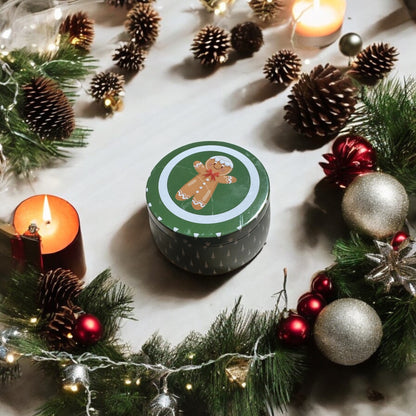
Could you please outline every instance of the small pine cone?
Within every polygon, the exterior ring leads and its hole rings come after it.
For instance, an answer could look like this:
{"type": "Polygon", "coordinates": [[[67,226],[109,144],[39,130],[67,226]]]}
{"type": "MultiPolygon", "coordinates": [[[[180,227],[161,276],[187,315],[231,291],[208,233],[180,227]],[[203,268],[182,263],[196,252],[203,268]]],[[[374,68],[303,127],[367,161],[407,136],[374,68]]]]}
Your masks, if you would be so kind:
{"type": "Polygon", "coordinates": [[[301,61],[297,54],[290,50],[283,49],[269,57],[264,65],[263,72],[266,78],[271,82],[278,85],[289,85],[294,80],[298,79],[301,71],[301,61]]]}
{"type": "Polygon", "coordinates": [[[121,69],[131,72],[137,72],[143,69],[144,65],[144,61],[146,57],[146,53],[145,50],[133,42],[129,42],[116,49],[113,55],[113,59],[121,69]]]}
{"type": "Polygon", "coordinates": [[[82,310],[76,306],[61,306],[52,317],[45,327],[43,331],[44,336],[53,350],[62,351],[69,351],[75,348],[76,342],[73,337],[73,329],[77,321],[77,314],[82,310]]]}
{"type": "Polygon", "coordinates": [[[93,41],[94,37],[94,21],[88,17],[86,13],[80,12],[67,16],[61,24],[59,28],[59,34],[68,36],[68,42],[80,49],[82,49],[88,52],[90,51],[90,47],[93,41]]]}
{"type": "Polygon", "coordinates": [[[39,306],[40,304],[44,316],[56,311],[63,305],[69,305],[78,296],[82,289],[83,285],[82,281],[71,271],[59,268],[50,271],[45,274],[41,274],[39,281],[39,306]]]}
{"type": "Polygon", "coordinates": [[[351,64],[352,68],[349,72],[349,74],[364,81],[376,81],[381,79],[393,69],[395,60],[396,62],[398,53],[396,47],[390,47],[389,44],[383,43],[375,43],[362,50],[351,64]]]}
{"type": "Polygon", "coordinates": [[[319,65],[312,70],[310,74],[302,74],[300,80],[293,87],[289,96],[289,102],[284,108],[286,111],[284,118],[296,131],[310,138],[325,138],[328,140],[332,139],[345,125],[354,110],[355,105],[357,101],[356,94],[356,90],[351,79],[342,75],[340,70],[329,64],[324,67],[319,65]]]}
{"type": "Polygon", "coordinates": [[[250,0],[248,4],[251,8],[253,10],[254,14],[259,20],[263,22],[268,23],[272,22],[278,18],[281,13],[283,9],[283,2],[279,0],[250,0]]]}
{"type": "Polygon", "coordinates": [[[132,38],[132,41],[141,46],[147,46],[153,43],[156,39],[159,33],[160,22],[161,18],[157,11],[153,8],[151,4],[145,3],[139,3],[128,12],[125,24],[128,32],[132,38]]]}
{"type": "Polygon", "coordinates": [[[25,98],[24,111],[25,119],[33,131],[37,133],[43,138],[54,140],[59,140],[68,138],[72,133],[75,127],[75,118],[73,109],[67,97],[54,81],[48,78],[42,77],[33,78],[31,82],[22,86],[25,98]]]}
{"type": "Polygon", "coordinates": [[[128,8],[130,8],[134,6],[139,3],[150,3],[154,1],[155,0],[106,0],[107,3],[112,6],[117,7],[121,7],[125,6],[128,8]]]}
{"type": "Polygon", "coordinates": [[[257,24],[253,22],[247,22],[240,24],[236,25],[231,31],[231,42],[232,46],[236,51],[242,55],[249,56],[258,51],[262,46],[264,42],[261,28],[257,24]]]}
{"type": "Polygon", "coordinates": [[[101,72],[93,77],[90,84],[90,88],[89,92],[94,99],[98,102],[107,97],[116,97],[120,95],[124,90],[124,79],[123,75],[118,74],[111,72],[101,72]]]}
{"type": "Polygon", "coordinates": [[[222,28],[211,25],[207,25],[198,32],[198,33],[194,38],[191,47],[191,51],[193,52],[195,59],[200,60],[201,64],[209,66],[226,62],[228,58],[228,52],[231,46],[231,34],[222,28]]]}

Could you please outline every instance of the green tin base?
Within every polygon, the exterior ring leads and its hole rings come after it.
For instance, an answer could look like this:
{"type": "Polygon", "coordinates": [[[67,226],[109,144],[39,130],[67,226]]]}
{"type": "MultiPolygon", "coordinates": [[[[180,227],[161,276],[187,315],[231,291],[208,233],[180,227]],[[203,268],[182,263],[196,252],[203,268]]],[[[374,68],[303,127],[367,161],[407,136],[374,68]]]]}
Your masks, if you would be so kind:
{"type": "Polygon", "coordinates": [[[177,266],[191,273],[203,275],[217,275],[227,273],[237,269],[243,266],[252,260],[261,250],[266,242],[268,232],[270,223],[270,204],[267,205],[259,216],[260,218],[256,226],[248,234],[245,230],[230,235],[225,242],[219,238],[202,239],[185,236],[178,234],[173,234],[167,230],[162,230],[159,223],[150,214],[150,226],[156,245],[163,255],[170,261],[177,266]]]}

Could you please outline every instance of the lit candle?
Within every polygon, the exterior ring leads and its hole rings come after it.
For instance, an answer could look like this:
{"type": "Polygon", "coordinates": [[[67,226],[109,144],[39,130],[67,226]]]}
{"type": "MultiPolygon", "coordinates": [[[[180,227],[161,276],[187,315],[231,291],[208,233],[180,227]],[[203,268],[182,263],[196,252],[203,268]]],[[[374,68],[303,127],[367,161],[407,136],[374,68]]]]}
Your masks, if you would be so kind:
{"type": "Polygon", "coordinates": [[[49,270],[61,267],[62,268],[71,270],[81,278],[84,276],[86,270],[80,226],[78,214],[74,207],[69,203],[63,199],[52,195],[37,195],[24,200],[16,209],[14,213],[13,223],[17,233],[21,235],[26,234],[29,228],[34,237],[40,236],[41,242],[41,252],[44,270],[49,270]]]}
{"type": "Polygon", "coordinates": [[[293,5],[292,12],[292,16],[294,20],[295,28],[295,32],[301,44],[305,46],[316,47],[324,47],[335,41],[339,35],[343,22],[346,5],[346,0],[296,0],[293,5]]]}

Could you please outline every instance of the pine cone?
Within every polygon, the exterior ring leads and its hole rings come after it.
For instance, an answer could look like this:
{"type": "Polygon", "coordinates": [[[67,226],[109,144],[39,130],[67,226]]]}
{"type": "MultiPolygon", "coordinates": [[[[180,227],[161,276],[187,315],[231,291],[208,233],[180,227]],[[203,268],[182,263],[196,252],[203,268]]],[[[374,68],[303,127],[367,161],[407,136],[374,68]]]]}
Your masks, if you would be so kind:
{"type": "Polygon", "coordinates": [[[73,300],[78,296],[82,289],[83,284],[77,276],[69,270],[68,271],[60,268],[50,271],[45,274],[41,274],[39,281],[39,303],[41,307],[43,316],[54,312],[64,305],[71,305],[73,300]]]}
{"type": "Polygon", "coordinates": [[[116,97],[120,95],[123,91],[124,83],[124,78],[122,75],[111,72],[101,72],[93,77],[90,84],[90,90],[89,92],[96,101],[98,102],[108,97],[116,97]]]}
{"type": "Polygon", "coordinates": [[[356,96],[356,88],[354,87],[351,79],[343,76],[340,70],[329,64],[324,67],[319,65],[312,70],[310,74],[302,74],[300,80],[293,87],[289,96],[289,102],[284,108],[286,111],[284,118],[296,131],[310,138],[326,138],[329,140],[335,136],[344,126],[353,112],[357,101],[356,96]]]}
{"type": "Polygon", "coordinates": [[[263,22],[268,23],[272,22],[278,18],[281,13],[283,9],[283,2],[279,0],[250,0],[248,3],[257,18],[263,22]]]}
{"type": "Polygon", "coordinates": [[[125,24],[128,32],[132,36],[132,41],[141,46],[147,46],[153,43],[156,39],[159,33],[159,23],[161,19],[157,11],[153,8],[151,4],[145,3],[139,3],[128,12],[125,24]]]}
{"type": "Polygon", "coordinates": [[[72,133],[75,127],[75,119],[74,112],[67,97],[54,81],[50,79],[42,77],[33,78],[31,82],[22,87],[25,97],[24,111],[25,119],[33,131],[37,133],[43,138],[55,140],[68,138],[72,133]]]}
{"type": "Polygon", "coordinates": [[[283,49],[269,57],[264,65],[263,72],[268,80],[274,84],[287,86],[294,80],[298,79],[301,69],[301,61],[297,54],[290,50],[283,49]]]}
{"type": "Polygon", "coordinates": [[[256,23],[252,22],[246,22],[241,24],[236,25],[231,31],[231,42],[232,46],[236,51],[242,55],[249,56],[258,51],[264,43],[263,39],[263,35],[260,27],[256,23]]]}
{"type": "Polygon", "coordinates": [[[133,42],[129,42],[116,49],[113,57],[113,61],[116,61],[118,66],[122,69],[131,72],[137,72],[143,69],[144,65],[144,61],[146,57],[146,53],[145,50],[133,42]]]}
{"type": "Polygon", "coordinates": [[[209,66],[210,65],[221,64],[227,61],[228,57],[228,52],[231,46],[231,36],[229,32],[219,27],[208,25],[199,31],[197,35],[194,38],[191,46],[191,50],[193,53],[195,58],[200,60],[201,64],[209,66]]]}
{"type": "Polygon", "coordinates": [[[375,43],[362,50],[351,64],[352,68],[349,72],[349,74],[362,80],[365,84],[367,80],[370,83],[381,79],[393,69],[398,53],[396,47],[390,47],[389,44],[383,43],[375,43]]]}
{"type": "Polygon", "coordinates": [[[125,6],[128,8],[130,8],[134,6],[139,3],[151,3],[156,0],[106,0],[107,3],[112,6],[117,7],[121,7],[125,6]]]}
{"type": "Polygon", "coordinates": [[[44,335],[50,346],[54,350],[61,351],[63,350],[68,351],[72,350],[76,346],[76,342],[73,337],[73,329],[77,321],[77,314],[82,310],[76,306],[61,306],[52,317],[52,319],[48,322],[43,331],[44,335]]]}
{"type": "Polygon", "coordinates": [[[93,41],[94,37],[94,21],[88,18],[87,13],[79,12],[72,15],[67,16],[61,24],[59,28],[59,34],[68,36],[68,42],[72,44],[78,48],[82,49],[88,52],[93,41]]]}

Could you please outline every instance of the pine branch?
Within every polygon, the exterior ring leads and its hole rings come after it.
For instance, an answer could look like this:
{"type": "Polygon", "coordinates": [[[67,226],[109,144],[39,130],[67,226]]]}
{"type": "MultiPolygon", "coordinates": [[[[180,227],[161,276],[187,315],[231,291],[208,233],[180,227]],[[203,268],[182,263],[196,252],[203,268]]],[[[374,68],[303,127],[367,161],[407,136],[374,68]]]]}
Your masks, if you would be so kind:
{"type": "Polygon", "coordinates": [[[386,296],[376,306],[379,313],[383,321],[383,337],[381,345],[378,352],[378,359],[382,366],[393,370],[398,371],[416,362],[416,299],[413,297],[405,296],[401,298],[393,296],[386,296]]]}
{"type": "Polygon", "coordinates": [[[76,302],[86,311],[96,316],[100,321],[104,328],[104,340],[112,340],[119,328],[120,319],[133,319],[132,313],[133,309],[132,305],[132,292],[127,286],[122,283],[112,279],[110,271],[106,270],[96,277],[81,293],[76,302]]]}
{"type": "Polygon", "coordinates": [[[416,193],[416,115],[415,111],[416,101],[416,80],[410,77],[402,81],[397,79],[385,80],[373,89],[367,89],[363,88],[361,96],[362,104],[350,120],[349,124],[355,133],[364,136],[373,145],[377,152],[377,162],[381,170],[392,175],[401,182],[409,193],[416,193]]]}
{"type": "Polygon", "coordinates": [[[27,176],[33,170],[50,165],[55,159],[62,160],[69,156],[68,148],[82,147],[86,145],[85,140],[91,130],[81,127],[76,128],[69,137],[63,140],[44,139],[29,126],[25,119],[24,106],[25,97],[21,88],[33,79],[41,76],[53,79],[72,103],[77,96],[76,90],[79,86],[79,81],[94,69],[94,60],[89,56],[81,53],[72,45],[62,41],[59,48],[54,56],[32,52],[22,49],[12,51],[0,61],[0,109],[0,142],[3,147],[3,151],[8,161],[8,171],[17,176],[27,176]]]}
{"type": "Polygon", "coordinates": [[[4,297],[0,303],[0,320],[8,325],[8,326],[27,327],[29,323],[29,319],[38,315],[38,286],[39,272],[33,269],[29,269],[24,273],[13,272],[9,279],[7,290],[7,296],[4,297]]]}

